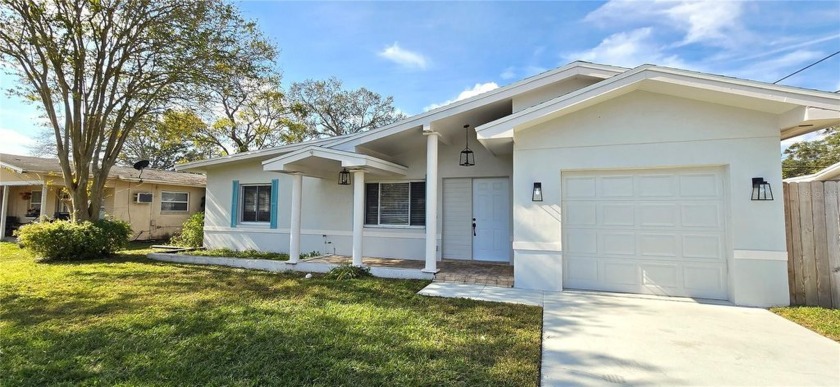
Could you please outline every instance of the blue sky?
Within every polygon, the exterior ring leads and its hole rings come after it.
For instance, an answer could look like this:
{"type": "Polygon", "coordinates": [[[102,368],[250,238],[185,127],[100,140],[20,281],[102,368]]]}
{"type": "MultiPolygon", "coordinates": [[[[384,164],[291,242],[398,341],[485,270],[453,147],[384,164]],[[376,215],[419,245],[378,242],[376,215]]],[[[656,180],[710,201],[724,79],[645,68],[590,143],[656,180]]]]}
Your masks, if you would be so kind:
{"type": "MultiPolygon", "coordinates": [[[[756,1],[730,2],[718,1],[500,2],[296,2],[246,1],[237,3],[246,17],[257,20],[262,30],[281,49],[278,66],[283,73],[283,85],[307,79],[323,79],[335,75],[351,88],[365,87],[384,95],[394,96],[396,106],[408,114],[420,113],[428,108],[470,96],[579,59],[629,67],[650,63],[756,80],[773,82],[840,49],[840,1],[756,1]]],[[[38,113],[34,107],[3,95],[0,102],[0,153],[27,153],[24,146],[38,129],[38,113]]],[[[840,89],[840,54],[780,83],[787,85],[833,91],[840,89]]],[[[14,85],[12,77],[0,76],[0,87],[6,89],[14,85]]]]}

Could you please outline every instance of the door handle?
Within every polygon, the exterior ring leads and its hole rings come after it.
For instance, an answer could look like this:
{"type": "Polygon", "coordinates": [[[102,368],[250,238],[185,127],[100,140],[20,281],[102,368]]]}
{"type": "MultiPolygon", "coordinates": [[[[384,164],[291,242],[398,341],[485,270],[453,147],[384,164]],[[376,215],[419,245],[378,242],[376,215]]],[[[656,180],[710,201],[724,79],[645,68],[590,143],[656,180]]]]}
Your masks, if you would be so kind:
{"type": "Polygon", "coordinates": [[[473,217],[472,222],[473,220],[472,225],[473,236],[476,236],[476,219],[474,218],[473,217]]]}

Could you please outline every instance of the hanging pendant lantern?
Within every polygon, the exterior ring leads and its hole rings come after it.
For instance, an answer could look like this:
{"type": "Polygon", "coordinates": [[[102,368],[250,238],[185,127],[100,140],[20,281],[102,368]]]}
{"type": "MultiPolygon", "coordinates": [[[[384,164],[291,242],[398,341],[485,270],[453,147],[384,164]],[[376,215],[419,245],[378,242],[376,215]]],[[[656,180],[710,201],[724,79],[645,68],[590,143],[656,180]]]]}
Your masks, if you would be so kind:
{"type": "Polygon", "coordinates": [[[474,166],[475,164],[474,152],[469,148],[468,143],[468,132],[469,124],[464,125],[465,133],[465,149],[460,152],[460,159],[459,166],[474,166]]]}
{"type": "Polygon", "coordinates": [[[339,173],[338,185],[349,185],[351,184],[351,180],[350,173],[346,168],[342,168],[344,169],[339,173]]]}

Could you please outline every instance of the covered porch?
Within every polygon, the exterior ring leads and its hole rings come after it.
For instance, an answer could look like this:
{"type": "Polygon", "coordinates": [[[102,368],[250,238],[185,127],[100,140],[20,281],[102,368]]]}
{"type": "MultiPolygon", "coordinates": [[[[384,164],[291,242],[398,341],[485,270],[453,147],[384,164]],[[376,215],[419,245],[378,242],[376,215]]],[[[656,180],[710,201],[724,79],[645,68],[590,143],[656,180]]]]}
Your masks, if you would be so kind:
{"type": "MultiPolygon", "coordinates": [[[[505,263],[499,263],[446,259],[437,262],[438,271],[434,277],[434,281],[439,282],[475,284],[503,287],[512,287],[514,278],[513,271],[513,266],[505,263]]],[[[383,258],[362,257],[362,265],[373,268],[387,268],[420,270],[425,266],[423,261],[414,260],[383,258]]],[[[352,263],[352,257],[340,255],[328,255],[306,259],[302,262],[334,264],[339,265],[352,263]]]]}

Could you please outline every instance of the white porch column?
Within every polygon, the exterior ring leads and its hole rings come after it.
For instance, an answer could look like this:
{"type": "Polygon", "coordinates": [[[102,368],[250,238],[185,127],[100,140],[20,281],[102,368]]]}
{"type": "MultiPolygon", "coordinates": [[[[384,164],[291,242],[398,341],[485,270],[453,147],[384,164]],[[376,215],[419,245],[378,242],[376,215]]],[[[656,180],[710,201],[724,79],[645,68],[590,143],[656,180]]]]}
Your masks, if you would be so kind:
{"type": "Polygon", "coordinates": [[[48,187],[46,183],[45,182],[42,186],[41,196],[40,207],[40,216],[48,216],[47,209],[47,203],[48,187]]]}
{"type": "Polygon", "coordinates": [[[291,195],[291,212],[290,237],[289,264],[296,264],[300,257],[300,245],[301,223],[302,183],[304,177],[300,174],[292,174],[293,181],[291,195]]]}
{"type": "Polygon", "coordinates": [[[438,191],[437,187],[438,179],[438,146],[439,134],[433,132],[425,133],[427,137],[427,154],[426,185],[425,250],[425,266],[422,272],[435,273],[438,271],[436,266],[437,258],[437,242],[436,237],[437,225],[438,191]]]}
{"type": "Polygon", "coordinates": [[[365,173],[361,170],[355,170],[353,173],[353,233],[352,264],[355,266],[362,266],[363,246],[364,211],[364,201],[365,173]]]}
{"type": "Polygon", "coordinates": [[[2,202],[0,205],[0,240],[5,237],[6,223],[7,210],[8,202],[8,193],[10,186],[5,185],[0,187],[3,190],[2,195],[2,202]]]}

